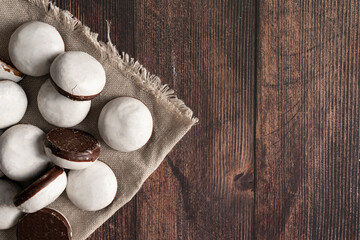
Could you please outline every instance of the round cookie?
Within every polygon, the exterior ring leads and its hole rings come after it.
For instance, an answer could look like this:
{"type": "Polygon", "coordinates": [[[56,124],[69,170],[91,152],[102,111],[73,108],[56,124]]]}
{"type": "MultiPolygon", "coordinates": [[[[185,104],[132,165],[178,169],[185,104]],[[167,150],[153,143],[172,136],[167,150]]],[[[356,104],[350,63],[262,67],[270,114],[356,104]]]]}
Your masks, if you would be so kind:
{"type": "Polygon", "coordinates": [[[7,129],[0,137],[0,168],[5,175],[9,178],[16,181],[28,181],[40,175],[49,166],[50,162],[45,153],[43,148],[43,144],[45,133],[37,127],[29,124],[20,124],[7,129]]]}
{"type": "Polygon", "coordinates": [[[100,142],[94,137],[90,134],[80,130],[65,128],[57,128],[52,130],[46,134],[45,143],[45,151],[47,155],[52,161],[55,164],[61,167],[68,169],[83,169],[88,167],[92,165],[98,158],[100,154],[100,142]]]}
{"type": "Polygon", "coordinates": [[[58,56],[51,65],[50,73],[56,89],[65,96],[74,100],[84,101],[85,100],[90,100],[94,98],[99,94],[100,94],[104,87],[106,82],[106,78],[105,71],[101,64],[97,60],[87,53],[79,51],[68,51],[58,56]]]}
{"type": "Polygon", "coordinates": [[[3,172],[0,170],[0,178],[4,176],[3,172]]]}
{"type": "Polygon", "coordinates": [[[16,195],[14,199],[14,203],[16,207],[24,212],[28,213],[32,213],[37,211],[45,207],[50,204],[57,199],[66,188],[67,180],[66,174],[64,170],[58,166],[54,166],[42,176],[30,185],[17,195],[16,195]]]}
{"type": "Polygon", "coordinates": [[[53,209],[49,208],[45,208],[33,213],[29,213],[20,219],[18,224],[17,231],[17,240],[49,240],[47,239],[56,240],[72,240],[72,232],[71,227],[69,222],[64,215],[57,211],[53,209]]]}
{"type": "Polygon", "coordinates": [[[26,95],[23,89],[19,85],[12,81],[8,80],[0,80],[0,129],[6,128],[15,124],[19,122],[23,117],[25,113],[27,108],[28,102],[26,95]]]}
{"type": "Polygon", "coordinates": [[[22,212],[15,207],[13,203],[13,199],[15,195],[19,193],[21,190],[19,186],[9,181],[0,179],[0,230],[3,230],[8,229],[14,226],[15,226],[18,221],[18,219],[22,216],[22,212]]]}
{"type": "Polygon", "coordinates": [[[90,109],[91,105],[91,101],[74,101],[58,93],[52,84],[50,78],[44,82],[40,89],[37,98],[38,108],[41,114],[46,121],[53,125],[60,127],[72,127],[78,124],[84,120],[88,113],[90,109]]]}
{"type": "Polygon", "coordinates": [[[24,74],[23,74],[14,67],[4,61],[0,59],[0,80],[11,80],[15,82],[18,82],[22,80],[24,76],[24,74]]]}
{"type": "Polygon", "coordinates": [[[153,120],[149,109],[140,101],[134,98],[128,97],[119,97],[108,102],[103,108],[99,117],[98,126],[100,134],[104,141],[112,148],[122,152],[130,152],[138,149],[145,145],[151,136],[153,128],[153,120]]]}
{"type": "Polygon", "coordinates": [[[55,57],[65,51],[65,46],[62,38],[59,32],[51,25],[37,21],[32,21],[24,24],[17,28],[10,38],[9,47],[9,52],[10,58],[15,67],[25,74],[36,77],[45,75],[49,73],[50,66],[55,57]]]}
{"type": "Polygon", "coordinates": [[[78,170],[71,170],[68,175],[68,184],[66,190],[67,195],[72,203],[81,209],[88,211],[96,211],[104,208],[110,204],[114,200],[117,190],[117,180],[115,175],[111,168],[106,164],[100,161],[98,161],[86,169],[78,170]]]}

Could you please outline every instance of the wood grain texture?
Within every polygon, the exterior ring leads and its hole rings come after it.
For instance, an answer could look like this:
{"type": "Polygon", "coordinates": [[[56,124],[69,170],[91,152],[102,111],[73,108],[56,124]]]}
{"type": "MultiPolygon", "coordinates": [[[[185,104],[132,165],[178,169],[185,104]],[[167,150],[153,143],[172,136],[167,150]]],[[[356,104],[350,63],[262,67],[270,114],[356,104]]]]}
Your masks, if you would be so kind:
{"type": "Polygon", "coordinates": [[[360,192],[359,163],[359,76],[360,68],[359,61],[359,1],[331,1],[259,0],[259,15],[257,77],[256,165],[255,218],[255,238],[260,239],[360,239],[359,216],[359,197],[360,192]]]}
{"type": "Polygon", "coordinates": [[[253,193],[254,122],[255,24],[253,20],[255,10],[254,1],[199,1],[148,0],[135,2],[135,28],[136,58],[151,72],[158,74],[164,82],[169,84],[186,103],[193,108],[195,115],[200,118],[200,124],[192,129],[168,156],[160,167],[148,180],[137,195],[137,224],[136,233],[138,239],[252,239],[253,193]]]}
{"type": "Polygon", "coordinates": [[[143,1],[113,0],[100,1],[94,0],[58,0],[57,4],[62,8],[70,11],[94,31],[99,33],[99,39],[106,40],[106,20],[111,20],[111,35],[112,41],[120,51],[125,51],[138,60],[151,72],[160,76],[163,82],[169,84],[181,99],[194,110],[195,116],[200,117],[200,124],[191,130],[162,163],[159,168],[147,181],[133,200],[121,209],[108,221],[93,234],[89,239],[249,239],[253,238],[254,181],[253,172],[254,158],[255,68],[255,1],[250,0],[236,1],[149,0],[143,1]]]}

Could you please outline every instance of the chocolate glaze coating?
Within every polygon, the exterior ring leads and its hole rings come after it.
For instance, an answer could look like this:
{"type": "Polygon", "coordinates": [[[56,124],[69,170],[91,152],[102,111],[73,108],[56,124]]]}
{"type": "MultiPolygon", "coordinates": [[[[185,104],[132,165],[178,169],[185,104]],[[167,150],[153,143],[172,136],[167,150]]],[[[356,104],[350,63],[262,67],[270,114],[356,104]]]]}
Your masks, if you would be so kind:
{"type": "Polygon", "coordinates": [[[93,99],[101,93],[101,92],[95,95],[85,96],[73,95],[65,91],[61,88],[54,82],[52,78],[50,78],[52,84],[59,93],[68,98],[75,101],[88,101],[93,99]]]}
{"type": "Polygon", "coordinates": [[[70,161],[83,162],[93,162],[99,158],[100,152],[100,142],[94,137],[90,134],[83,131],[74,129],[66,128],[57,128],[52,130],[46,135],[45,142],[45,146],[50,149],[53,154],[59,157],[70,161]]]}
{"type": "Polygon", "coordinates": [[[48,208],[44,208],[34,213],[27,214],[19,220],[17,231],[17,239],[20,240],[72,240],[72,233],[70,224],[64,216],[56,210],[48,208]]]}
{"type": "Polygon", "coordinates": [[[26,188],[14,197],[14,204],[17,208],[19,206],[32,197],[53,181],[60,175],[65,171],[61,168],[57,166],[54,166],[41,177],[31,184],[26,188]]]}

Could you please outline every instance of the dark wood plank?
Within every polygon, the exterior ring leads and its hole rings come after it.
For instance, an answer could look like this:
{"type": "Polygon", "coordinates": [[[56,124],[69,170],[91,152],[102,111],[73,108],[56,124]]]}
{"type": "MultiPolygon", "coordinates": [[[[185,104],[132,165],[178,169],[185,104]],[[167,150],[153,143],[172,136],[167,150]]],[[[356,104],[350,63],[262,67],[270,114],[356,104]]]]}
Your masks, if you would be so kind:
{"type": "Polygon", "coordinates": [[[137,222],[136,229],[137,239],[252,239],[253,208],[254,108],[255,40],[255,1],[248,0],[242,1],[234,0],[230,1],[154,0],[138,1],[135,6],[135,24],[136,58],[151,72],[159,75],[164,83],[168,83],[193,110],[200,119],[200,124],[193,128],[169,155],[154,174],[147,180],[136,198],[137,208],[137,222]]]}
{"type": "Polygon", "coordinates": [[[107,40],[107,21],[111,22],[111,40],[116,46],[119,52],[126,52],[133,56],[135,55],[134,32],[134,2],[130,0],[107,0],[103,1],[89,0],[58,0],[55,4],[62,9],[70,11],[73,15],[82,21],[86,25],[90,27],[93,32],[97,32],[99,35],[99,40],[106,42],[107,40]]]}
{"type": "Polygon", "coordinates": [[[360,70],[359,59],[359,21],[360,1],[349,1],[315,0],[311,1],[273,0],[259,0],[259,41],[257,69],[257,103],[256,148],[255,235],[257,239],[360,239],[359,220],[360,216],[359,137],[359,74],[360,70]]]}
{"type": "MultiPolygon", "coordinates": [[[[70,11],[86,25],[90,27],[95,32],[99,32],[99,40],[107,41],[107,25],[105,20],[111,21],[111,40],[117,47],[120,52],[124,51],[132,55],[135,55],[134,32],[134,5],[132,0],[109,0],[105,1],[89,0],[57,0],[56,2],[59,7],[70,11]]],[[[136,202],[133,200],[126,205],[121,209],[94,233],[89,239],[96,240],[135,239],[136,207],[136,202]]]]}

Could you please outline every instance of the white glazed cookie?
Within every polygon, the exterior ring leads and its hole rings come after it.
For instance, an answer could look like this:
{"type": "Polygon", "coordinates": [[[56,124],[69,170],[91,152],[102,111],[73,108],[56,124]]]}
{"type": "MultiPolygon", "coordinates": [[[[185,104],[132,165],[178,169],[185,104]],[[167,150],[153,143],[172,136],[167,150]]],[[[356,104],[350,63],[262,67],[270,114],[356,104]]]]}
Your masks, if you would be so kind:
{"type": "Polygon", "coordinates": [[[16,208],[16,207],[13,203],[13,199],[21,190],[19,186],[9,181],[0,179],[0,230],[8,229],[16,225],[18,221],[18,219],[22,216],[22,212],[16,208]]]}
{"type": "Polygon", "coordinates": [[[117,190],[117,180],[115,175],[110,167],[106,164],[100,161],[98,161],[86,169],[78,170],[71,170],[68,175],[68,184],[66,190],[67,195],[73,204],[83,210],[90,211],[96,211],[104,208],[110,204],[114,200],[117,190]]]}
{"type": "Polygon", "coordinates": [[[81,101],[90,100],[96,97],[104,88],[106,81],[105,71],[101,64],[97,60],[87,53],[79,51],[68,51],[58,56],[51,65],[50,72],[52,79],[56,86],[56,89],[62,94],[72,99],[81,101]]]}
{"type": "Polygon", "coordinates": [[[1,60],[0,61],[0,80],[11,80],[15,82],[18,82],[23,79],[24,75],[12,66],[1,60]]]}
{"type": "Polygon", "coordinates": [[[35,126],[28,124],[20,124],[7,129],[0,137],[0,167],[3,173],[9,178],[16,181],[27,181],[32,179],[42,173],[49,166],[50,162],[45,153],[43,147],[43,145],[45,134],[42,130],[35,126]]]}
{"type": "Polygon", "coordinates": [[[65,51],[65,46],[62,38],[59,32],[51,25],[37,21],[32,21],[24,24],[17,28],[10,38],[9,47],[9,53],[11,60],[15,67],[25,74],[36,77],[45,75],[49,73],[50,66],[55,57],[65,51]]]}
{"type": "Polygon", "coordinates": [[[8,80],[0,80],[0,129],[6,128],[19,122],[23,117],[25,113],[27,108],[28,102],[26,95],[23,89],[16,83],[12,81],[8,80]]]}
{"type": "Polygon", "coordinates": [[[57,199],[65,189],[67,184],[67,177],[65,172],[61,167],[55,166],[17,195],[14,199],[14,205],[19,209],[27,213],[32,213],[37,211],[47,206],[57,199]]]}
{"type": "Polygon", "coordinates": [[[38,94],[37,101],[39,110],[41,114],[47,122],[56,126],[61,127],[72,127],[78,124],[84,120],[88,113],[90,109],[91,105],[91,101],[74,101],[58,93],[54,87],[49,79],[41,86],[38,94]]]}
{"type": "Polygon", "coordinates": [[[134,98],[128,97],[119,97],[108,102],[103,108],[99,117],[98,126],[100,134],[104,141],[111,147],[121,152],[130,152],[138,149],[145,145],[151,136],[153,128],[153,120],[149,109],[140,101],[134,98]]]}

